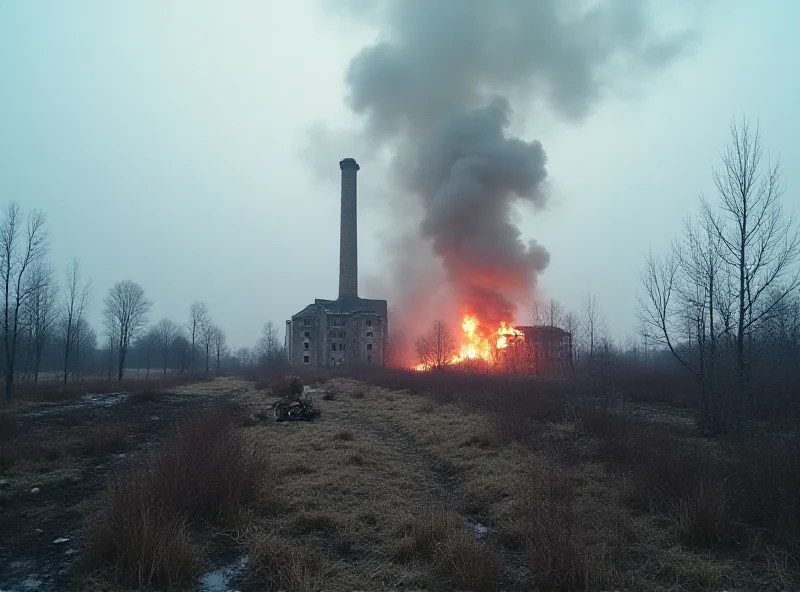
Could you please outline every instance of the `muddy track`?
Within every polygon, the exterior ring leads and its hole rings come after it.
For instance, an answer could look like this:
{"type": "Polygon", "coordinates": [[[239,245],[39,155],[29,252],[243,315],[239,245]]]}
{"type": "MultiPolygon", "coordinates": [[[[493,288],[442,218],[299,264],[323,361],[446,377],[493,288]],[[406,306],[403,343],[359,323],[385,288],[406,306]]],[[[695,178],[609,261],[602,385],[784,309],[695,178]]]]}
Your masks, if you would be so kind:
{"type": "Polygon", "coordinates": [[[0,592],[13,592],[33,589],[43,592],[69,589],[71,572],[77,554],[84,504],[102,489],[108,477],[153,444],[183,416],[210,407],[230,402],[230,396],[213,397],[166,396],[151,403],[137,404],[111,394],[117,397],[117,403],[105,405],[103,398],[98,398],[89,407],[72,405],[47,408],[47,414],[27,413],[20,418],[20,423],[29,437],[46,438],[64,429],[62,420],[76,412],[82,414],[76,429],[87,429],[106,422],[124,422],[128,428],[129,434],[125,453],[93,458],[80,472],[68,478],[41,486],[36,494],[29,490],[4,491],[0,503],[0,592]]]}

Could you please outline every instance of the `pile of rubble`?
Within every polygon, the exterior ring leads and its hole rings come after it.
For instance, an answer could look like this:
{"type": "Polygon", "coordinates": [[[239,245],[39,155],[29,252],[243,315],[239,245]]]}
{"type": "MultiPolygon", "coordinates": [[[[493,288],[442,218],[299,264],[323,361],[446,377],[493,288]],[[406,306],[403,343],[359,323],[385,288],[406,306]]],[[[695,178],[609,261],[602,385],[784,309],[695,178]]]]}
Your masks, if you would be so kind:
{"type": "Polygon", "coordinates": [[[281,397],[279,401],[267,407],[262,411],[248,418],[247,424],[254,425],[260,421],[266,421],[272,418],[277,422],[296,421],[311,421],[320,416],[320,411],[315,407],[311,398],[306,394],[301,379],[295,375],[275,381],[270,388],[272,393],[281,397]]]}
{"type": "Polygon", "coordinates": [[[274,417],[277,422],[290,421],[311,421],[320,415],[319,410],[314,407],[310,398],[304,396],[300,396],[295,400],[282,400],[275,404],[274,409],[274,417]]]}

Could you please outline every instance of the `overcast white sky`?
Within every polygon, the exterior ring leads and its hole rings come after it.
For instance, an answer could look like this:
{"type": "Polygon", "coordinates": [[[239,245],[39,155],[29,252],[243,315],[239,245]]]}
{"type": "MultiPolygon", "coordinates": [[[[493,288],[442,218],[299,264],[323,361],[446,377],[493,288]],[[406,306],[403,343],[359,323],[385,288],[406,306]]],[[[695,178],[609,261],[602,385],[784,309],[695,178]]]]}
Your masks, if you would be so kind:
{"type": "MultiPolygon", "coordinates": [[[[93,320],[99,325],[103,297],[112,283],[123,278],[138,281],[154,303],[151,317],[185,321],[192,301],[204,300],[232,346],[254,345],[264,321],[282,322],[314,299],[336,297],[338,274],[338,160],[348,156],[370,163],[369,147],[336,136],[313,136],[318,145],[308,148],[309,129],[316,125],[356,131],[360,121],[348,111],[344,75],[351,57],[381,32],[347,20],[343,3],[295,0],[291,2],[179,0],[0,2],[0,206],[11,200],[46,212],[51,238],[51,259],[61,275],[72,257],[79,258],[94,287],[93,320]]],[[[707,5],[696,47],[645,83],[611,92],[582,123],[570,122],[515,101],[516,130],[524,139],[540,139],[547,153],[552,199],[547,211],[519,213],[524,237],[536,239],[550,251],[551,260],[539,288],[576,310],[586,291],[595,292],[613,333],[619,337],[633,330],[640,267],[648,249],[665,250],[702,193],[713,194],[711,169],[727,139],[730,117],[745,114],[758,121],[770,154],[782,154],[787,205],[800,210],[799,41],[800,3],[791,0],[717,1],[707,5]]],[[[377,163],[361,169],[359,239],[362,295],[370,297],[368,277],[382,275],[383,235],[396,224],[377,204],[388,175],[377,163]]]]}

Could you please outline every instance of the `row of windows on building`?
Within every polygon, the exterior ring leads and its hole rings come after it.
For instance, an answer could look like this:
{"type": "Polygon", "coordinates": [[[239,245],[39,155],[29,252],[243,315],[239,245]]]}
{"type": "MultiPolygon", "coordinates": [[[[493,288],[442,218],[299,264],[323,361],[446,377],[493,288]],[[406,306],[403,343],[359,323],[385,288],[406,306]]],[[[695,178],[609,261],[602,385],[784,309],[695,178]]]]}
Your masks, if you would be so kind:
{"type": "MultiPolygon", "coordinates": [[[[340,365],[342,360],[332,357],[331,360],[332,365],[340,365]]],[[[303,358],[304,364],[310,364],[310,355],[306,354],[303,358]]],[[[366,355],[367,363],[373,363],[373,358],[372,354],[366,355]]]]}
{"type": "MultiPolygon", "coordinates": [[[[346,338],[346,332],[342,332],[330,331],[330,338],[346,338]]],[[[370,338],[374,337],[374,333],[375,332],[371,331],[366,332],[366,338],[370,338]]],[[[304,338],[310,339],[311,335],[310,331],[304,331],[304,338]]]]}
{"type": "MultiPolygon", "coordinates": [[[[347,322],[343,319],[341,319],[334,317],[331,322],[331,326],[345,326],[347,322]]],[[[303,326],[312,326],[312,319],[306,316],[303,320],[303,326]]],[[[373,327],[373,320],[369,319],[365,321],[365,325],[369,327],[373,327]]]]}
{"type": "MultiPolygon", "coordinates": [[[[331,351],[345,351],[346,345],[345,343],[331,343],[331,351]],[[338,344],[338,350],[336,349],[338,344]]],[[[366,343],[366,351],[373,351],[373,343],[366,343]]],[[[309,342],[304,342],[304,350],[310,350],[310,346],[309,342]]]]}

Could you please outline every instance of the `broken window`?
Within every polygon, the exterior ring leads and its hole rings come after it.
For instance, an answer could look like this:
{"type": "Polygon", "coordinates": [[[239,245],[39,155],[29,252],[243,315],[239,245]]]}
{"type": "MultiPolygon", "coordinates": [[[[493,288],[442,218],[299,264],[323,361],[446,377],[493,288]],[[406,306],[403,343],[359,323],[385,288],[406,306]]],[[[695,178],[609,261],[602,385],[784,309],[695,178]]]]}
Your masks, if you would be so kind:
{"type": "Polygon", "coordinates": [[[303,360],[304,364],[308,364],[310,359],[310,356],[308,355],[304,355],[303,360]]]}
{"type": "Polygon", "coordinates": [[[335,343],[331,343],[331,351],[336,351],[336,345],[335,343]]]}
{"type": "Polygon", "coordinates": [[[304,338],[308,338],[310,337],[310,333],[309,331],[305,331],[304,334],[304,338]]]}
{"type": "Polygon", "coordinates": [[[304,318],[303,321],[304,326],[310,326],[311,324],[311,319],[309,318],[304,318]]]}
{"type": "Polygon", "coordinates": [[[305,350],[309,350],[309,344],[308,342],[304,342],[304,348],[305,350]]]}
{"type": "Polygon", "coordinates": [[[373,355],[369,354],[367,356],[367,363],[372,363],[372,356],[373,355]]]}
{"type": "Polygon", "coordinates": [[[368,351],[371,351],[373,349],[373,345],[372,343],[368,343],[366,348],[367,348],[368,351]]]}
{"type": "Polygon", "coordinates": [[[345,344],[343,343],[339,343],[339,351],[344,351],[345,349],[345,344]]]}
{"type": "Polygon", "coordinates": [[[373,333],[372,331],[368,331],[366,334],[366,338],[367,336],[368,338],[373,337],[373,333]]]}

